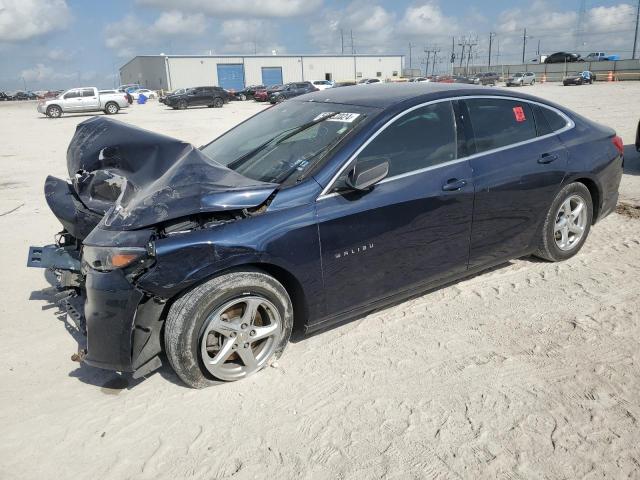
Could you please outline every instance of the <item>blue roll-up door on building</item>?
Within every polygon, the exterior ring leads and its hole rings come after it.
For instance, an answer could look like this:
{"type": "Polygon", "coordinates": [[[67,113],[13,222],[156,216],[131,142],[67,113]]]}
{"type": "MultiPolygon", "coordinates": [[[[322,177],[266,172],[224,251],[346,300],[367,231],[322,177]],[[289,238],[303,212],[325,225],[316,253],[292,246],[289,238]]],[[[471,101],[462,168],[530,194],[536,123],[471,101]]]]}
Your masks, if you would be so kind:
{"type": "Polygon", "coordinates": [[[262,84],[266,86],[279,85],[283,84],[282,69],[281,67],[262,67],[262,84]]]}
{"type": "Polygon", "coordinates": [[[218,86],[228,90],[234,90],[238,91],[244,89],[244,69],[242,64],[217,64],[218,86]]]}

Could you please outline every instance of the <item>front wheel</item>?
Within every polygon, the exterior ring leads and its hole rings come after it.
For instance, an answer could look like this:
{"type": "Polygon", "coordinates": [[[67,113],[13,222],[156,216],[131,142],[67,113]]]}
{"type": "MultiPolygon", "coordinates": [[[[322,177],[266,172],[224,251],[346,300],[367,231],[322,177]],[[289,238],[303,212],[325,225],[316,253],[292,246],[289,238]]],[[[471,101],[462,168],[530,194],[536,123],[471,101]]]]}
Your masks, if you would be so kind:
{"type": "Polygon", "coordinates": [[[108,114],[117,114],[119,110],[119,106],[115,103],[114,102],[110,102],[106,104],[105,109],[105,113],[108,114]]]}
{"type": "Polygon", "coordinates": [[[222,108],[224,104],[224,100],[223,99],[219,97],[215,97],[212,104],[214,108],[222,108]]]}
{"type": "Polygon", "coordinates": [[[47,108],[46,113],[46,115],[51,118],[60,118],[62,114],[62,112],[61,108],[57,105],[51,105],[47,108]]]}
{"type": "Polygon", "coordinates": [[[186,293],[171,306],[166,320],[164,340],[168,359],[178,376],[188,385],[194,388],[202,388],[219,382],[240,380],[258,371],[280,356],[288,343],[293,324],[293,308],[288,293],[280,283],[272,277],[258,270],[250,270],[229,273],[214,278],[186,293]]]}
{"type": "Polygon", "coordinates": [[[534,255],[547,260],[555,262],[565,260],[575,255],[582,247],[589,233],[593,217],[593,205],[590,192],[583,183],[571,183],[563,188],[555,198],[548,212],[541,230],[538,249],[534,255]]]}
{"type": "Polygon", "coordinates": [[[244,94],[240,94],[239,96],[239,100],[241,101],[245,101],[247,100],[247,96],[244,94]]]}

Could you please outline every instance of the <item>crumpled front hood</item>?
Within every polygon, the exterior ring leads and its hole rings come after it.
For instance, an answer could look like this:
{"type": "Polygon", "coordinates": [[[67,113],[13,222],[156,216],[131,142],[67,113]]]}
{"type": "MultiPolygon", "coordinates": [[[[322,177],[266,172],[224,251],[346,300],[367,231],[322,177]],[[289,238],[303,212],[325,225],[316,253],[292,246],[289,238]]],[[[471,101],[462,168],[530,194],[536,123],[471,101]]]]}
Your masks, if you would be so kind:
{"type": "Polygon", "coordinates": [[[101,222],[102,229],[125,230],[142,228],[165,221],[198,213],[234,210],[259,206],[275,191],[278,185],[258,181],[245,177],[210,159],[191,144],[129,125],[106,117],[94,117],[79,124],[67,151],[67,165],[76,193],[87,208],[104,216],[101,222]]]}

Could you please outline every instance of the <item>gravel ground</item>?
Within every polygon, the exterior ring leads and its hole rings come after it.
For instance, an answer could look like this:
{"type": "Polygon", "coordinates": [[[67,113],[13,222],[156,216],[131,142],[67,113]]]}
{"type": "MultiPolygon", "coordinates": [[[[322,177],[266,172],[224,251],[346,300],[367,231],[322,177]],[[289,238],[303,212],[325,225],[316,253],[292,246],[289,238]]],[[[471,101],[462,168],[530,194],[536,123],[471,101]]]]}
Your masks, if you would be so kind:
{"type": "MultiPolygon", "coordinates": [[[[640,223],[635,205],[640,205],[640,159],[630,146],[620,194],[625,206],[595,227],[581,254],[564,263],[552,264],[528,258],[514,260],[492,270],[290,345],[278,364],[244,381],[198,391],[183,387],[168,367],[138,383],[112,373],[72,363],[69,359],[76,348],[75,333],[53,303],[53,293],[40,270],[24,268],[28,245],[49,243],[59,226],[43,200],[42,187],[46,174],[65,176],[65,150],[77,123],[89,116],[74,115],[51,121],[37,114],[33,103],[0,103],[0,242],[5,273],[0,277],[0,336],[4,341],[0,356],[0,479],[84,478],[162,478],[356,478],[640,478],[640,297],[640,223]]],[[[640,103],[640,82],[563,88],[553,83],[522,89],[563,104],[586,116],[615,128],[628,146],[633,144],[640,103]]],[[[134,106],[116,118],[201,145],[263,107],[252,102],[234,103],[219,109],[168,110],[154,102],[134,106]]]]}

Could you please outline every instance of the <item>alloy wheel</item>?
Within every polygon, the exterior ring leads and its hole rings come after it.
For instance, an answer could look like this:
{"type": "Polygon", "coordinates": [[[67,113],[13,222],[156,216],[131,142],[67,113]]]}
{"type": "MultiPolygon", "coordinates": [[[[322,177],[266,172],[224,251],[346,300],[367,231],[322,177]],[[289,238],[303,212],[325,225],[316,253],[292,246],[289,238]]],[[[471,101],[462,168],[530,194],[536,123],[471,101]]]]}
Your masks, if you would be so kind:
{"type": "Polygon", "coordinates": [[[554,237],[556,244],[560,250],[569,251],[576,247],[580,242],[587,226],[587,208],[584,199],[578,195],[570,195],[561,205],[556,215],[556,219],[554,229],[554,237]]]}
{"type": "Polygon", "coordinates": [[[278,309],[270,302],[261,296],[248,296],[229,301],[212,313],[204,323],[200,341],[201,359],[206,369],[216,378],[226,381],[239,380],[262,368],[274,353],[283,333],[283,325],[278,309]]]}

